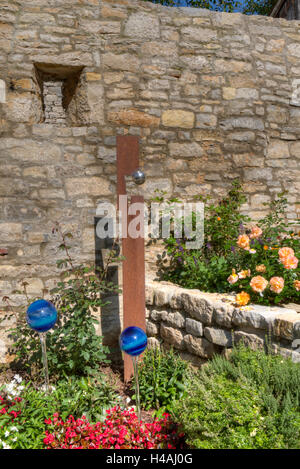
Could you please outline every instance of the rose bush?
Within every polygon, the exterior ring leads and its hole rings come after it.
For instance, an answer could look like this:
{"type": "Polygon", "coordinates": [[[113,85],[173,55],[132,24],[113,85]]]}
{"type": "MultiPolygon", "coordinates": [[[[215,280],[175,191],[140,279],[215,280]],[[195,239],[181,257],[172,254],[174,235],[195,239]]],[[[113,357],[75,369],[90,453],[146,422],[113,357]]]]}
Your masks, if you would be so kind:
{"type": "Polygon", "coordinates": [[[160,258],[158,262],[162,279],[171,281],[187,288],[197,288],[203,291],[216,292],[232,292],[236,294],[236,305],[243,306],[250,302],[265,304],[277,304],[300,301],[300,272],[299,268],[300,248],[300,232],[294,227],[290,228],[285,218],[287,200],[284,193],[278,195],[268,206],[268,214],[256,223],[252,222],[250,218],[241,214],[241,208],[246,199],[240,184],[235,181],[227,196],[215,204],[205,204],[204,243],[202,249],[192,250],[186,249],[186,239],[176,239],[173,235],[165,241],[166,250],[160,258]]]}

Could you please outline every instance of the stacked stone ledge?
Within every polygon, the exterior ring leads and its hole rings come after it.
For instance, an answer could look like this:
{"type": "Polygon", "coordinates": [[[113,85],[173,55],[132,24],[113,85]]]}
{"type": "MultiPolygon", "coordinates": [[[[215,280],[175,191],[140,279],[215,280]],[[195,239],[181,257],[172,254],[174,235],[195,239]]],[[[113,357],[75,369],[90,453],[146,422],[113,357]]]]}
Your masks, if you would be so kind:
{"type": "Polygon", "coordinates": [[[295,304],[295,309],[286,307],[272,307],[257,305],[250,305],[246,307],[238,308],[234,306],[234,297],[228,294],[206,293],[196,290],[188,290],[166,282],[148,281],[146,286],[147,330],[150,347],[176,348],[183,358],[187,359],[197,366],[201,365],[205,360],[212,358],[214,354],[223,353],[241,341],[253,349],[263,349],[270,348],[274,352],[279,353],[286,357],[290,357],[294,362],[300,362],[300,354],[294,341],[300,338],[300,315],[295,304]]]}

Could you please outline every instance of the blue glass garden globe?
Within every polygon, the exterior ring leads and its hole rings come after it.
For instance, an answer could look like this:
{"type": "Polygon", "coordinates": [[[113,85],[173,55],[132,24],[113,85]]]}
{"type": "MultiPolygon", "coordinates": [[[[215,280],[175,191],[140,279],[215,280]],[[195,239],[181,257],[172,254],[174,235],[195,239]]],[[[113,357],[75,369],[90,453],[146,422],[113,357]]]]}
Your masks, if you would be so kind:
{"type": "Polygon", "coordinates": [[[45,332],[52,328],[55,324],[57,319],[57,310],[51,302],[42,299],[34,302],[28,307],[26,315],[27,319],[27,322],[30,327],[38,332],[45,332]]]}
{"type": "Polygon", "coordinates": [[[121,334],[119,341],[121,350],[131,356],[137,356],[141,354],[145,350],[147,346],[147,337],[145,333],[141,328],[134,326],[126,328],[121,334]]]}

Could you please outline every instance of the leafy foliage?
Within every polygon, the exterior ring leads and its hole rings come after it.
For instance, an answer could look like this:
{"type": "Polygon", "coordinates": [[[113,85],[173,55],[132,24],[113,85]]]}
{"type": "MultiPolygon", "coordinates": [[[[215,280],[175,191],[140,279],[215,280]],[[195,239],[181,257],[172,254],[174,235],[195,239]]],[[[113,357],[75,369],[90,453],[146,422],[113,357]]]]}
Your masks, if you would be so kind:
{"type": "Polygon", "coordinates": [[[44,442],[48,449],[154,449],[158,448],[162,449],[166,448],[171,449],[181,448],[183,445],[183,434],[178,434],[177,425],[172,422],[168,414],[164,414],[162,418],[149,423],[140,422],[132,409],[124,410],[117,406],[112,409],[108,410],[106,418],[103,423],[99,422],[93,425],[85,418],[76,419],[71,415],[66,422],[56,415],[46,423],[49,425],[44,442]]]}
{"type": "Polygon", "coordinates": [[[174,401],[182,398],[185,393],[185,388],[184,384],[189,364],[180,358],[172,349],[168,351],[161,351],[157,348],[147,350],[143,356],[143,360],[139,363],[139,379],[141,404],[144,409],[157,409],[157,415],[162,415],[163,412],[171,410],[174,401]]]}
{"type": "Polygon", "coordinates": [[[234,349],[228,362],[224,357],[217,356],[205,367],[200,370],[197,376],[193,375],[188,379],[185,399],[175,403],[174,411],[177,421],[182,423],[182,430],[186,433],[187,443],[196,448],[217,449],[262,449],[291,448],[298,449],[300,445],[300,404],[299,399],[300,365],[280,356],[268,355],[261,351],[254,351],[242,345],[234,349]]]}
{"type": "Polygon", "coordinates": [[[220,356],[215,356],[210,365],[211,370],[219,374],[225,374],[230,380],[237,381],[242,375],[256,388],[261,390],[260,393],[263,404],[264,411],[272,418],[279,433],[283,436],[285,444],[291,448],[300,448],[300,363],[294,363],[289,359],[283,359],[280,355],[267,354],[262,351],[254,351],[242,345],[238,347],[234,348],[229,361],[220,356]]]}
{"type": "Polygon", "coordinates": [[[57,411],[63,419],[67,418],[71,413],[76,419],[84,415],[89,419],[95,422],[105,417],[105,410],[109,408],[117,402],[117,394],[102,374],[94,378],[78,378],[72,377],[59,381],[48,396],[43,391],[35,389],[29,382],[25,387],[18,397],[16,403],[11,395],[8,397],[4,387],[0,388],[0,396],[4,396],[0,400],[0,446],[4,443],[15,449],[38,449],[44,447],[43,442],[46,428],[45,419],[49,419],[57,411]],[[13,409],[17,414],[14,418],[8,411],[1,411],[1,408],[7,410],[13,409]],[[15,403],[12,408],[13,401],[15,403]]]}
{"type": "MultiPolygon", "coordinates": [[[[109,303],[104,299],[107,295],[118,291],[117,285],[107,281],[107,271],[109,263],[113,260],[117,260],[116,253],[112,250],[106,266],[103,270],[97,270],[94,265],[87,266],[75,265],[71,257],[68,242],[73,236],[69,233],[63,233],[58,223],[53,230],[60,235],[62,239],[59,249],[65,252],[66,257],[57,262],[58,267],[62,269],[61,280],[57,283],[57,287],[52,290],[52,301],[58,309],[58,319],[56,325],[47,335],[47,352],[49,369],[52,375],[62,376],[66,375],[91,375],[98,371],[99,365],[108,362],[107,358],[108,348],[102,345],[102,338],[95,332],[99,322],[99,309],[109,303]]],[[[17,326],[11,330],[11,334],[15,341],[12,352],[15,356],[15,362],[27,369],[32,377],[36,372],[36,366],[41,363],[41,349],[38,334],[26,325],[25,311],[18,319],[17,326]]],[[[23,285],[26,293],[26,284],[23,285]]]]}
{"type": "Polygon", "coordinates": [[[199,198],[205,202],[204,243],[203,248],[195,250],[186,249],[186,239],[176,239],[173,233],[165,242],[166,249],[159,261],[159,273],[164,280],[169,280],[188,288],[198,288],[204,291],[217,292],[246,292],[254,303],[275,304],[292,301],[297,302],[300,298],[299,286],[295,285],[299,278],[300,267],[287,268],[285,263],[280,261],[279,252],[280,247],[288,247],[293,249],[296,259],[300,257],[300,238],[298,234],[289,229],[285,219],[287,200],[285,193],[281,193],[267,205],[268,214],[258,222],[258,226],[254,227],[260,234],[252,236],[250,229],[251,219],[241,213],[241,208],[246,199],[241,184],[235,180],[227,196],[216,203],[209,203],[209,199],[199,198]],[[280,277],[285,284],[281,291],[274,291],[269,285],[263,293],[255,291],[250,284],[250,277],[257,276],[259,272],[263,272],[267,281],[274,277],[280,277]],[[250,243],[245,247],[240,247],[239,236],[244,236],[250,243]],[[235,276],[234,281],[229,280],[232,272],[235,276]]]}

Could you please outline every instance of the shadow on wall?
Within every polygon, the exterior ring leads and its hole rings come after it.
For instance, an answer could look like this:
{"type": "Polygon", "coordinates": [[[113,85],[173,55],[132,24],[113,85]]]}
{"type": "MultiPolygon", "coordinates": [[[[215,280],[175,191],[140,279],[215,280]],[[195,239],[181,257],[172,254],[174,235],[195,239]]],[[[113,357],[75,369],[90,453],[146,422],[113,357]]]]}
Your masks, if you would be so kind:
{"type": "MultiPolygon", "coordinates": [[[[119,336],[121,332],[120,303],[118,293],[110,293],[102,295],[102,299],[110,303],[102,307],[100,320],[101,330],[101,334],[103,337],[103,344],[109,347],[111,358],[114,362],[122,362],[122,355],[118,343],[119,336]]],[[[100,219],[101,218],[95,217],[94,221],[95,241],[95,265],[97,269],[104,269],[106,265],[106,260],[110,251],[114,248],[117,252],[118,256],[120,252],[120,246],[115,244],[112,238],[101,239],[97,236],[96,229],[97,224],[100,219]]],[[[119,269],[118,265],[108,265],[106,280],[112,282],[119,287],[119,269]]]]}

